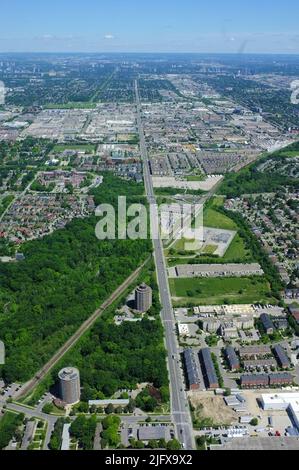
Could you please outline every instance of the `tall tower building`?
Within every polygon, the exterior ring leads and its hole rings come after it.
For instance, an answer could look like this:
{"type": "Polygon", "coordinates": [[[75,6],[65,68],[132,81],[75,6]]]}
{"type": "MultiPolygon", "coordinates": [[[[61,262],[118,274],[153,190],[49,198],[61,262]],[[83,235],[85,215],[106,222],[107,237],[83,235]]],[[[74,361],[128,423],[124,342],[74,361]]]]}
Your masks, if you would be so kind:
{"type": "Polygon", "coordinates": [[[69,367],[70,368],[65,368],[60,371],[58,375],[60,382],[60,393],[62,401],[70,405],[77,404],[80,400],[80,394],[81,396],[80,387],[80,375],[79,370],[75,368],[69,367]]]}
{"type": "Polygon", "coordinates": [[[148,311],[151,308],[152,304],[152,289],[148,286],[145,284],[143,284],[137,288],[135,292],[135,306],[136,310],[143,313],[148,311]]]}

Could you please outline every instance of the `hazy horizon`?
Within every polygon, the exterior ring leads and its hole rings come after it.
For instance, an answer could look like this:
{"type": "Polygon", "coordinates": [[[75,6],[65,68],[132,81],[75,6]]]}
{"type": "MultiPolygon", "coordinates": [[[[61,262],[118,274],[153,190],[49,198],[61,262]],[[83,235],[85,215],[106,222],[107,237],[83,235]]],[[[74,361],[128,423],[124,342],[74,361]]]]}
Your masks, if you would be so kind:
{"type": "Polygon", "coordinates": [[[136,0],[111,0],[109,4],[91,0],[70,0],[45,2],[13,0],[2,0],[0,11],[2,20],[0,40],[0,53],[18,52],[23,53],[67,53],[71,52],[86,53],[237,53],[264,54],[299,54],[299,34],[298,30],[299,4],[293,0],[278,2],[252,0],[248,5],[241,5],[235,0],[229,0],[225,3],[218,0],[210,2],[187,0],[183,2],[153,0],[142,4],[136,0]]]}

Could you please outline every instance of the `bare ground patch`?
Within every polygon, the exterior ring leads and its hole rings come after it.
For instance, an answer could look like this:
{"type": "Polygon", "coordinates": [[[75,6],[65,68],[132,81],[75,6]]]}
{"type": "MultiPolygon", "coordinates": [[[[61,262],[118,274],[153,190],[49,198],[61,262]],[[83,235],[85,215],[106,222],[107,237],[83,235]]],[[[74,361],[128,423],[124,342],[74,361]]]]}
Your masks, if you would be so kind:
{"type": "Polygon", "coordinates": [[[193,393],[190,397],[192,405],[195,409],[194,414],[197,419],[202,420],[208,419],[212,420],[214,424],[225,425],[230,425],[238,422],[238,417],[236,412],[235,412],[224,403],[223,397],[213,396],[205,396],[201,393],[193,393]]]}

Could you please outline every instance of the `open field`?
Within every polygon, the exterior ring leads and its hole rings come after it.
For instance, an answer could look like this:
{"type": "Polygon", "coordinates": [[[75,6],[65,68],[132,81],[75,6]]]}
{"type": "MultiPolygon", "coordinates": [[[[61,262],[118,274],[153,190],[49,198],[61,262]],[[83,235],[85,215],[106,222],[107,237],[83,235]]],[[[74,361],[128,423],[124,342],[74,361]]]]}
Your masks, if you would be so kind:
{"type": "Polygon", "coordinates": [[[223,214],[222,214],[213,208],[207,208],[204,212],[204,225],[208,227],[225,229],[226,230],[237,230],[238,227],[236,225],[230,218],[223,214]]]}
{"type": "Polygon", "coordinates": [[[192,182],[203,181],[205,179],[204,175],[194,175],[190,176],[187,176],[186,179],[188,182],[192,182]]]}
{"type": "Polygon", "coordinates": [[[268,296],[271,291],[267,282],[263,277],[241,278],[232,277],[230,278],[208,278],[210,279],[188,278],[170,279],[170,289],[176,305],[186,305],[190,304],[203,305],[242,304],[260,302],[264,299],[270,300],[268,296]]]}
{"type": "Polygon", "coordinates": [[[96,147],[96,145],[90,144],[58,144],[54,146],[53,151],[54,152],[58,153],[62,152],[66,150],[83,151],[89,152],[91,153],[95,153],[96,147]]]}

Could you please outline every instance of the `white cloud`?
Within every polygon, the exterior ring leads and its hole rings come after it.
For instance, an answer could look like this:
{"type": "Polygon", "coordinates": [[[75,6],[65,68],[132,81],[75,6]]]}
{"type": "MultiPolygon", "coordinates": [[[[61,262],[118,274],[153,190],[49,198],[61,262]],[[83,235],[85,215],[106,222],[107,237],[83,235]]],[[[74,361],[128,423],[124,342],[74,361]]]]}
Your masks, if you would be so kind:
{"type": "Polygon", "coordinates": [[[104,37],[104,39],[109,40],[111,40],[115,38],[116,37],[112,34],[106,34],[104,37]]]}

